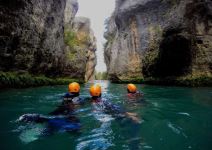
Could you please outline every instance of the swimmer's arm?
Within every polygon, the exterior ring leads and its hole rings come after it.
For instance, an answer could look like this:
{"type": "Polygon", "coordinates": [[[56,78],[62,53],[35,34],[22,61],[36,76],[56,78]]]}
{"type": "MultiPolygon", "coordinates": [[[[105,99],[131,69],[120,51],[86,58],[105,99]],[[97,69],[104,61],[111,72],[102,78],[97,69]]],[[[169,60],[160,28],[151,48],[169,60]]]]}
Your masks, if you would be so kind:
{"type": "Polygon", "coordinates": [[[122,114],[126,117],[131,119],[132,120],[137,123],[140,123],[141,122],[136,113],[133,113],[125,111],[123,108],[118,105],[112,103],[108,101],[103,102],[105,103],[106,109],[114,113],[118,114],[122,114]]]}
{"type": "Polygon", "coordinates": [[[136,123],[140,123],[141,121],[138,117],[136,113],[126,112],[125,111],[125,115],[128,119],[129,118],[135,122],[136,123]]]}
{"type": "Polygon", "coordinates": [[[48,117],[40,115],[41,114],[24,114],[26,115],[21,115],[23,116],[19,117],[18,121],[25,122],[30,122],[43,123],[48,121],[50,119],[48,117]]]}

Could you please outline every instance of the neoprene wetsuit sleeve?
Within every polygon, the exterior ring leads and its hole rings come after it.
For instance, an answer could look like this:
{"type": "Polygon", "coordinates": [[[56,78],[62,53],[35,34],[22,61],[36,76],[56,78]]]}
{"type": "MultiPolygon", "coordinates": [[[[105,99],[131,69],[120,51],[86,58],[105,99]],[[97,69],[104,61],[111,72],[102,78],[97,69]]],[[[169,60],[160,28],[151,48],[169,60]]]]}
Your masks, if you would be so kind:
{"type": "Polygon", "coordinates": [[[48,117],[37,114],[26,114],[22,115],[21,117],[19,117],[18,121],[26,122],[30,122],[43,123],[48,121],[50,119],[48,117]]]}
{"type": "Polygon", "coordinates": [[[59,105],[61,106],[57,106],[59,107],[53,111],[48,114],[50,115],[60,115],[65,113],[66,109],[64,105],[59,105]]]}

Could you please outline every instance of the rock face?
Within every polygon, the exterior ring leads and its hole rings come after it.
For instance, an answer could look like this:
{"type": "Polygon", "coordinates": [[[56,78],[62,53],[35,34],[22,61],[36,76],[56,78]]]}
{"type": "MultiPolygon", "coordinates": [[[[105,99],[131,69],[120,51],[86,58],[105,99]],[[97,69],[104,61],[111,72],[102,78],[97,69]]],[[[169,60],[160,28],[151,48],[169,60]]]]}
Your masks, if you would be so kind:
{"type": "Polygon", "coordinates": [[[107,67],[109,78],[113,81],[120,81],[129,80],[152,77],[157,78],[172,77],[195,76],[212,76],[212,28],[212,2],[207,0],[116,0],[116,8],[112,16],[107,21],[107,32],[104,34],[107,41],[105,45],[105,60],[107,67]]]}
{"type": "Polygon", "coordinates": [[[79,7],[78,2],[77,0],[65,0],[67,1],[66,3],[65,12],[64,19],[65,27],[67,28],[71,28],[72,26],[73,21],[75,17],[75,16],[77,13],[79,7]]]}
{"type": "MultiPolygon", "coordinates": [[[[75,71],[74,73],[73,70],[67,70],[70,63],[67,55],[68,55],[64,37],[64,28],[71,28],[74,20],[75,15],[78,9],[78,5],[77,0],[8,0],[4,0],[0,2],[0,71],[15,71],[28,72],[34,74],[43,74],[49,76],[63,76],[74,77],[84,79],[85,73],[87,71],[82,71],[81,74],[75,75],[75,71]]],[[[85,55],[77,61],[76,59],[76,64],[82,61],[86,64],[91,62],[87,58],[86,51],[81,55],[85,55]]],[[[82,68],[77,68],[80,69],[85,70],[83,65],[82,68]]],[[[76,51],[71,49],[70,51],[76,51]]]]}
{"type": "Polygon", "coordinates": [[[27,0],[29,1],[21,0],[2,0],[0,6],[0,15],[1,19],[0,32],[0,41],[1,45],[0,50],[0,70],[7,71],[20,71],[18,70],[28,71],[34,74],[38,74],[43,73],[47,75],[56,75],[62,73],[64,55],[63,22],[64,15],[64,11],[66,4],[66,0],[56,1],[58,0],[27,0]]]}
{"type": "Polygon", "coordinates": [[[80,75],[81,75],[81,78],[85,78],[85,81],[93,80],[94,79],[94,75],[96,63],[96,53],[95,55],[96,47],[96,39],[93,32],[90,27],[90,21],[88,18],[82,17],[76,17],[74,20],[71,28],[66,28],[65,33],[66,48],[67,58],[67,62],[66,73],[69,74],[72,72],[72,77],[74,78],[80,75]]]}

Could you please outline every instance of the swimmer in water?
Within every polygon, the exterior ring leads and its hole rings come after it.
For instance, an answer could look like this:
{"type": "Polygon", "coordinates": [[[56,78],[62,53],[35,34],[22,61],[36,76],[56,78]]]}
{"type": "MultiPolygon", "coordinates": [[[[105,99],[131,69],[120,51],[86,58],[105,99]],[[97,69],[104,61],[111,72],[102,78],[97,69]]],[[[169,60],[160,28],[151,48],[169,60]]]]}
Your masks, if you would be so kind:
{"type": "Polygon", "coordinates": [[[68,87],[69,92],[64,95],[62,104],[56,109],[48,114],[51,116],[39,115],[41,114],[26,114],[19,117],[19,121],[24,122],[44,123],[48,123],[48,131],[62,130],[63,131],[75,131],[80,129],[81,127],[80,121],[79,120],[75,115],[75,108],[78,104],[79,105],[83,104],[83,99],[79,97],[80,87],[80,86],[78,83],[74,82],[72,83],[70,83],[68,87]]]}
{"type": "Polygon", "coordinates": [[[77,106],[84,104],[85,100],[80,97],[80,85],[78,83],[74,82],[72,83],[70,83],[68,87],[68,93],[66,93],[63,97],[63,101],[61,105],[55,110],[49,113],[49,115],[68,115],[69,113],[73,113],[73,112],[77,106]]]}
{"type": "Polygon", "coordinates": [[[116,105],[101,97],[101,86],[99,85],[93,85],[95,86],[91,86],[90,91],[90,95],[92,96],[91,101],[92,105],[94,106],[95,110],[100,111],[104,111],[106,113],[111,114],[117,117],[125,117],[129,118],[135,122],[138,123],[140,123],[140,119],[137,116],[137,114],[128,112],[122,109],[120,106],[116,105]]]}
{"type": "Polygon", "coordinates": [[[133,84],[128,84],[127,87],[127,92],[128,92],[127,96],[129,100],[136,100],[140,98],[143,98],[144,94],[142,92],[138,91],[136,86],[133,84]]]}

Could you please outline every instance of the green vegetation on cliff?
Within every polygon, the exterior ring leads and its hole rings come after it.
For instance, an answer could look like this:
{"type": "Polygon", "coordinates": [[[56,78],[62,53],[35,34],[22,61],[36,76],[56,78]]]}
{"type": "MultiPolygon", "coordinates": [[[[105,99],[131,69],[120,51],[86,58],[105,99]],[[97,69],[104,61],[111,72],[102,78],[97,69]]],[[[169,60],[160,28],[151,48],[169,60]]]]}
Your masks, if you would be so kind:
{"type": "Polygon", "coordinates": [[[140,77],[136,78],[132,78],[120,80],[114,83],[144,83],[144,79],[140,77]]]}
{"type": "Polygon", "coordinates": [[[79,44],[79,41],[78,40],[75,32],[67,30],[65,30],[64,37],[65,44],[69,46],[69,47],[73,49],[73,47],[79,44]]]}
{"type": "Polygon", "coordinates": [[[107,72],[95,72],[95,79],[98,80],[107,80],[108,79],[107,72]]]}
{"type": "Polygon", "coordinates": [[[60,85],[67,84],[71,82],[77,82],[82,83],[85,82],[77,79],[61,78],[50,78],[43,75],[36,76],[26,73],[20,73],[22,74],[15,72],[0,72],[0,88],[21,88],[34,87],[38,86],[53,85],[60,85]]]}
{"type": "Polygon", "coordinates": [[[129,83],[146,84],[159,85],[163,85],[174,86],[172,85],[179,86],[195,87],[200,86],[211,86],[212,84],[212,76],[201,75],[201,76],[200,76],[195,75],[191,76],[173,77],[163,77],[165,78],[150,77],[142,78],[138,77],[130,78],[120,79],[114,76],[110,76],[110,80],[114,83],[129,83]]]}
{"type": "MultiPolygon", "coordinates": [[[[70,62],[74,62],[78,60],[78,59],[83,57],[86,56],[86,51],[84,49],[86,46],[87,41],[88,43],[89,38],[88,36],[83,34],[84,35],[80,35],[80,34],[70,30],[66,29],[64,35],[64,40],[66,45],[69,46],[69,50],[67,52],[66,50],[66,55],[69,61],[70,62]]],[[[77,67],[77,63],[74,63],[76,67],[77,67]]]]}
{"type": "Polygon", "coordinates": [[[130,77],[126,78],[128,77],[120,78],[115,75],[110,75],[109,78],[113,83],[139,83],[137,84],[142,83],[144,83],[144,78],[140,77],[130,77]]]}
{"type": "Polygon", "coordinates": [[[65,44],[69,46],[72,50],[75,46],[79,46],[81,47],[85,46],[89,43],[90,39],[89,35],[88,35],[85,33],[77,33],[71,30],[66,29],[64,33],[64,38],[65,44]]]}
{"type": "Polygon", "coordinates": [[[144,83],[156,85],[168,85],[185,86],[191,87],[202,86],[211,86],[212,84],[212,77],[206,76],[196,76],[190,77],[186,76],[188,77],[173,77],[159,78],[155,78],[149,77],[151,78],[146,78],[144,81],[144,83]]]}

